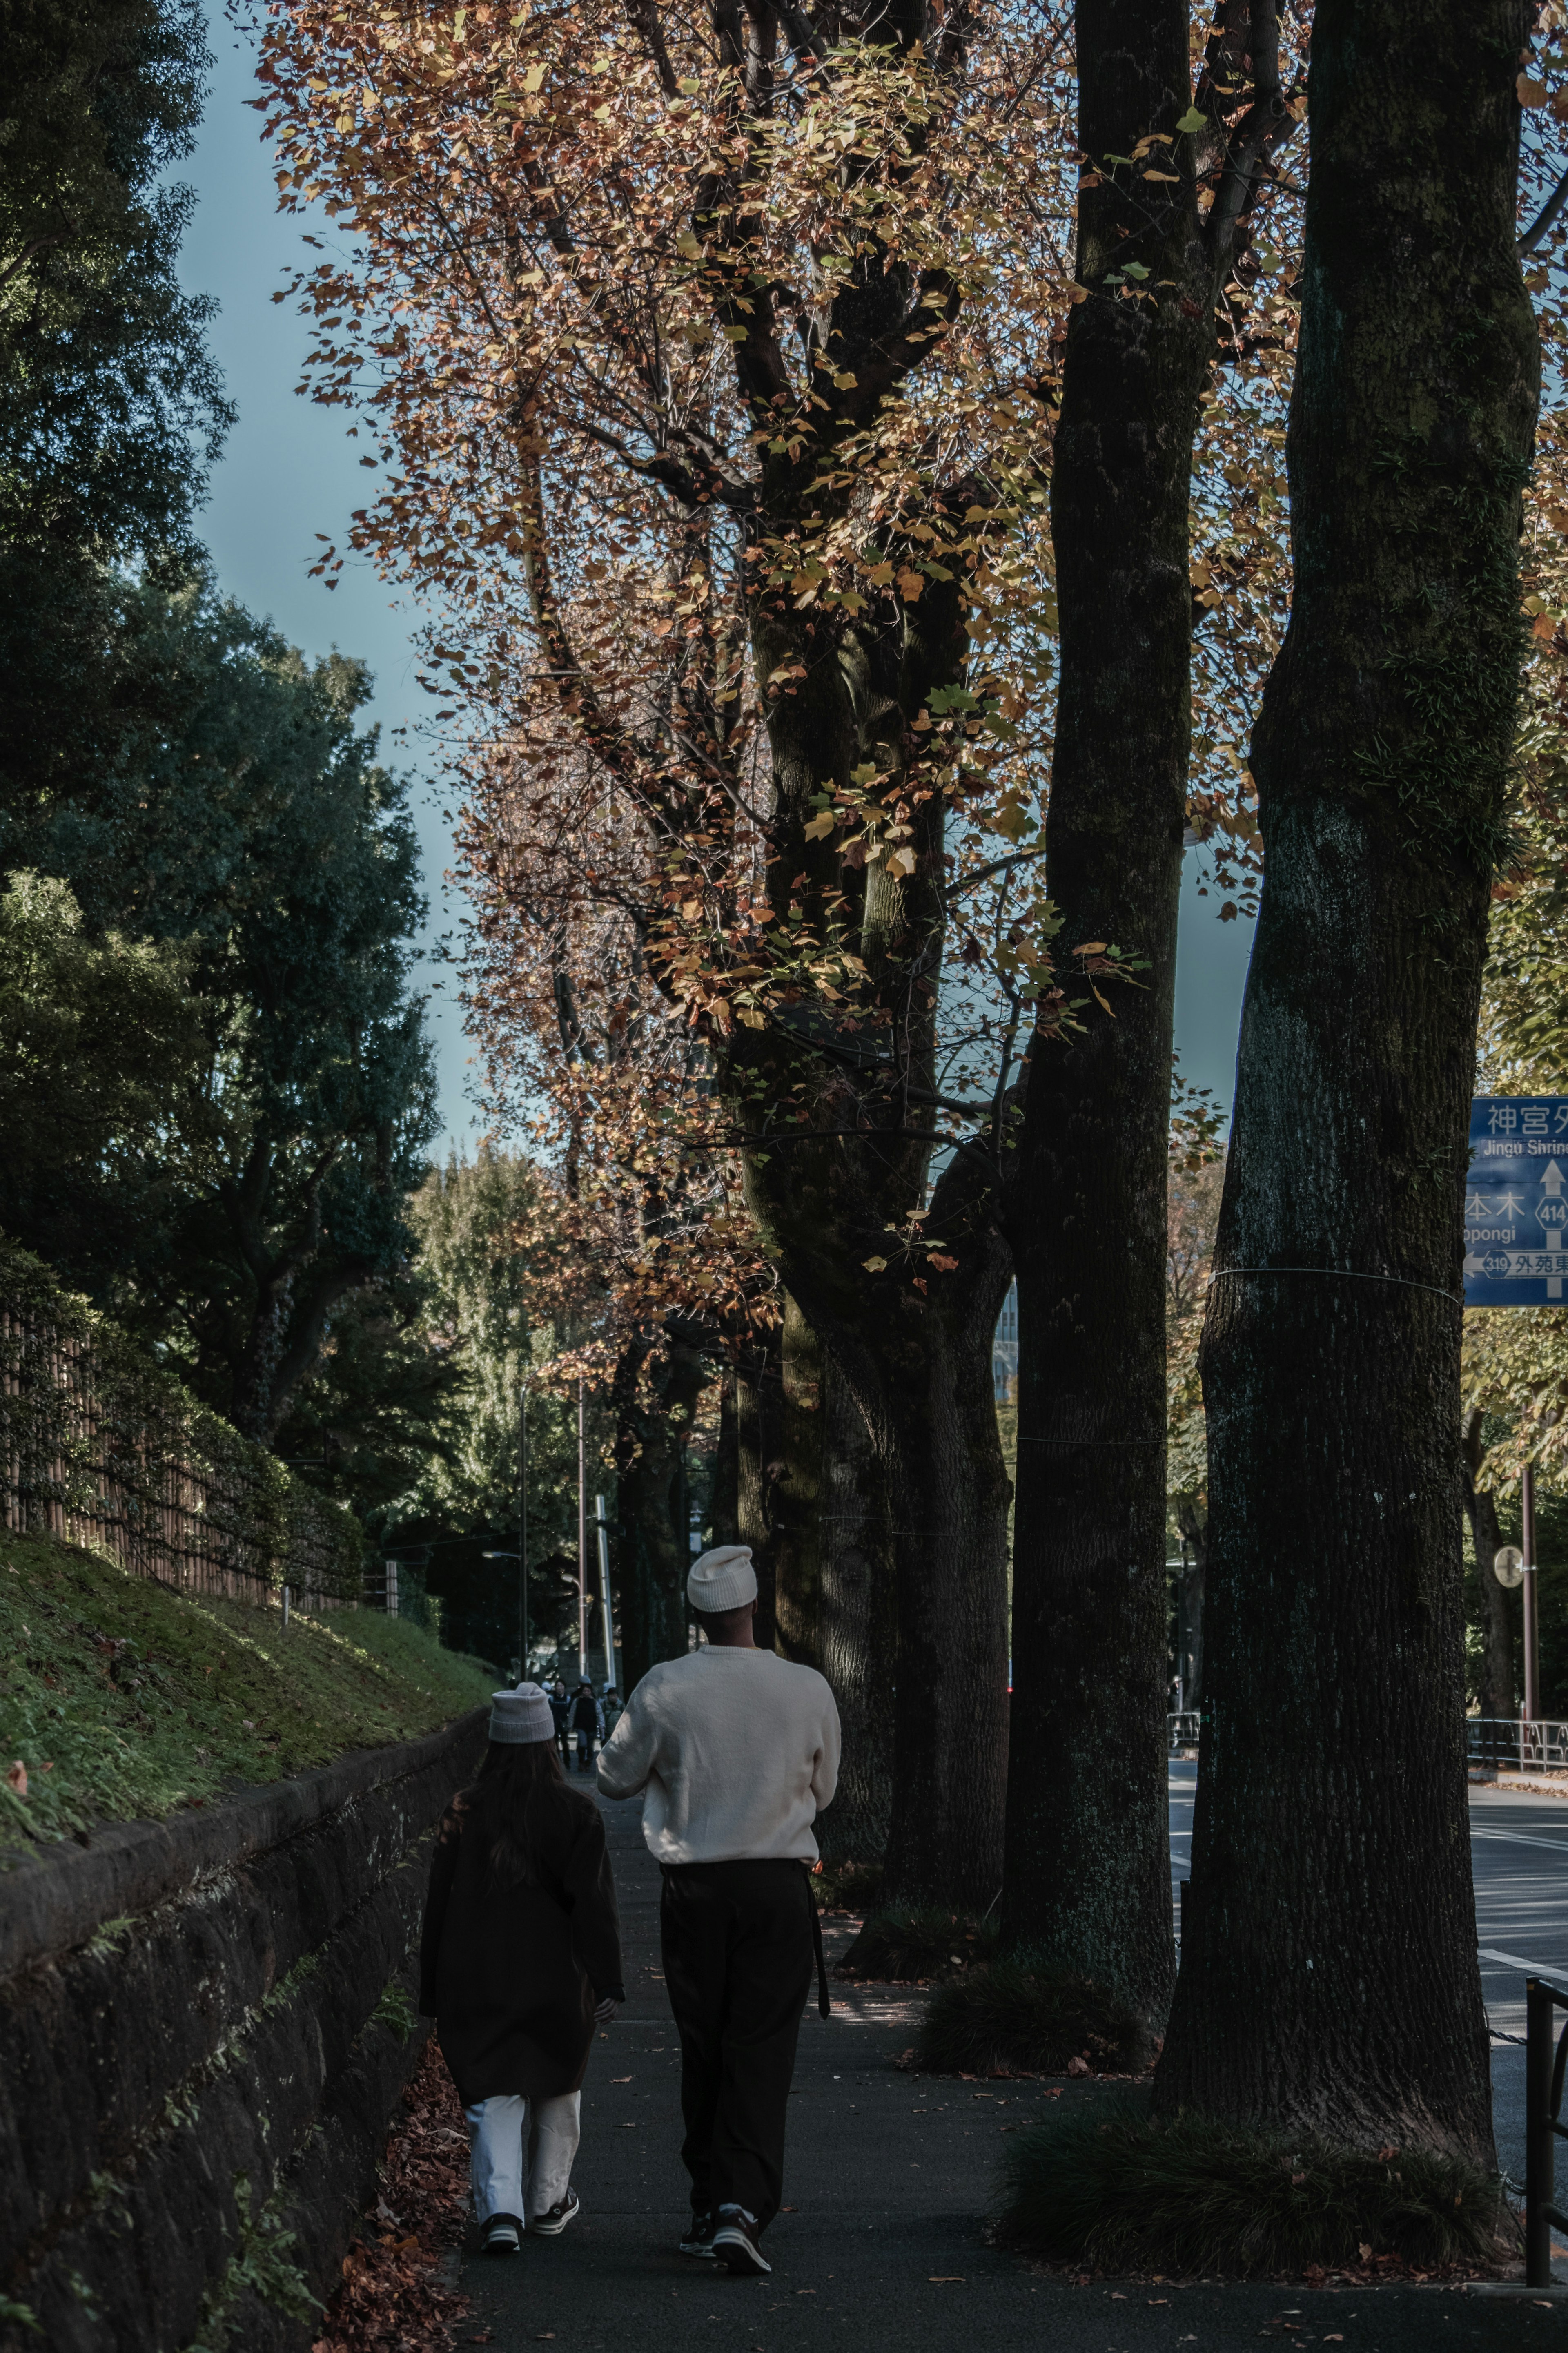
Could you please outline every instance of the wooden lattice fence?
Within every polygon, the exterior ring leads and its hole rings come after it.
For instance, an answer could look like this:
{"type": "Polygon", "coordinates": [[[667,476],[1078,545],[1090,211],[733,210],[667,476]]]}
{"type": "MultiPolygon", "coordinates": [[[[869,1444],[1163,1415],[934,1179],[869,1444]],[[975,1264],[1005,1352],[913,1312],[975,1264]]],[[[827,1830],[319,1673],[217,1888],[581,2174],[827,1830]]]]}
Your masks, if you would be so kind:
{"type": "Polygon", "coordinates": [[[16,1533],[47,1533],[103,1547],[129,1571],[187,1591],[262,1602],[287,1583],[299,1608],[330,1607],[358,1598],[363,1569],[363,1537],[351,1512],[305,1489],[279,1461],[201,1405],[86,1302],[65,1292],[47,1266],[0,1243],[0,1521],[16,1533]]]}

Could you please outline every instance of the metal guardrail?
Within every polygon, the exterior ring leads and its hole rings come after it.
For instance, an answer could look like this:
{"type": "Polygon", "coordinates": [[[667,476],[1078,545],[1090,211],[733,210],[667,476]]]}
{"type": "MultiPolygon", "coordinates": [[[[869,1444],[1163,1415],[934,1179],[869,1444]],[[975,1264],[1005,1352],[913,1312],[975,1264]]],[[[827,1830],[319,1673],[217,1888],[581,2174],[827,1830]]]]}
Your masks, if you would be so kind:
{"type": "Polygon", "coordinates": [[[1199,1743],[1200,1713],[1193,1710],[1167,1715],[1168,1750],[1172,1755],[1188,1747],[1195,1747],[1199,1743]]]}
{"type": "Polygon", "coordinates": [[[1568,2067],[1568,2024],[1554,2037],[1556,2008],[1568,2009],[1568,1990],[1545,1978],[1529,1977],[1526,1980],[1526,2041],[1525,2246],[1526,2285],[1543,2289],[1551,2285],[1552,2228],[1568,2231],[1568,2218],[1554,2206],[1554,2144],[1557,2137],[1568,2137],[1568,2127],[1560,2119],[1565,2071],[1568,2067]]]}
{"type": "Polygon", "coordinates": [[[1506,1766],[1520,1770],[1548,1768],[1568,1770],[1568,1721],[1543,1719],[1467,1717],[1468,1761],[1473,1765],[1506,1766]]]}

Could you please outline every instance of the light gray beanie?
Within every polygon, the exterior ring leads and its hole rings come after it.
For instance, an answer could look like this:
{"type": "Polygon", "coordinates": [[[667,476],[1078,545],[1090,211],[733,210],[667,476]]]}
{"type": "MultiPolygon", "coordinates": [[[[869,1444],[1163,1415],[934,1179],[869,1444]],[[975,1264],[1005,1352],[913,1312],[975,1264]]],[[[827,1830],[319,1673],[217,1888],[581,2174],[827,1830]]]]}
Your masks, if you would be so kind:
{"type": "Polygon", "coordinates": [[[699,1612],[720,1614],[744,1607],[757,1599],[758,1589],[750,1546],[719,1546],[702,1555],[692,1566],[686,1587],[690,1603],[699,1612]]]}
{"type": "Polygon", "coordinates": [[[555,1730],[554,1720],[548,1698],[536,1683],[522,1683],[514,1688],[494,1692],[488,1736],[492,1744],[521,1745],[553,1740],[555,1730]]]}

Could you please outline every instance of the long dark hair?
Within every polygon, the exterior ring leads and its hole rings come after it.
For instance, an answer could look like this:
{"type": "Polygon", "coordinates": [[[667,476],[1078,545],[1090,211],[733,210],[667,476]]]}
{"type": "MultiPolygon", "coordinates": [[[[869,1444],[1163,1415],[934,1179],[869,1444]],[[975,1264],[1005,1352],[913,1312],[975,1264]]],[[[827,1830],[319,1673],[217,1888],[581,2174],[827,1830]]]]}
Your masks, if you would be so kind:
{"type": "Polygon", "coordinates": [[[540,1883],[539,1855],[552,1829],[566,1828],[568,1815],[584,1800],[566,1784],[553,1738],[524,1743],[489,1743],[475,1787],[467,1794],[465,1836],[478,1838],[481,1857],[488,1858],[489,1884],[497,1890],[540,1883]]]}

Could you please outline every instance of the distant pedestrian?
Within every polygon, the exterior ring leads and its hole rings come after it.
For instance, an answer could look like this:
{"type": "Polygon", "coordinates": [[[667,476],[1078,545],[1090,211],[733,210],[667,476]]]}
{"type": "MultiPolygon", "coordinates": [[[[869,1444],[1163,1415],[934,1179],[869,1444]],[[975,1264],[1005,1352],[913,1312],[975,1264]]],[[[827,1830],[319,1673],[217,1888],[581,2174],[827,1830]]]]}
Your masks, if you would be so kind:
{"type": "Polygon", "coordinates": [[[576,1736],[579,1770],[584,1773],[591,1771],[595,1739],[603,1741],[604,1725],[601,1711],[589,1682],[584,1679],[580,1683],[572,1705],[570,1721],[576,1736]]]}
{"type": "Polygon", "coordinates": [[[551,1706],[540,1686],[528,1683],[493,1695],[489,1746],[475,1786],[457,1795],[442,1820],[431,1869],[420,1948],[420,2010],[437,2021],[437,2036],[469,2126],[474,2207],[488,2253],[516,2253],[524,2230],[557,2236],[580,2211],[569,2179],[580,2137],[580,2093],[595,2023],[607,2024],[625,1998],[616,1901],[602,1816],[589,1797],[567,1787],[558,1757],[551,1706]]]}
{"type": "Polygon", "coordinates": [[[571,1702],[563,1682],[557,1676],[549,1696],[556,1738],[563,1766],[570,1767],[571,1735],[570,1731],[571,1702]]]}
{"type": "Polygon", "coordinates": [[[816,1957],[822,2015],[828,2007],[818,1918],[808,1872],[818,1852],[811,1825],[836,1789],[841,1734],[832,1692],[818,1672],[757,1649],[752,1630],[758,1587],[748,1547],[719,1547],[693,1565],[687,1592],[708,1641],[693,1652],[655,1666],[637,1686],[599,1759],[598,1786],[612,1799],[644,1792],[643,1835],[662,1868],[661,1938],[664,1974],[682,2046],[683,2158],[690,2176],[691,2223],[680,2251],[752,2275],[772,2272],[759,2241],[781,2204],[786,2112],[800,2021],[816,1957]]]}
{"type": "Polygon", "coordinates": [[[605,1685],[601,1701],[601,1713],[606,1739],[611,1736],[623,1711],[624,1704],[614,1683],[605,1685]]]}

